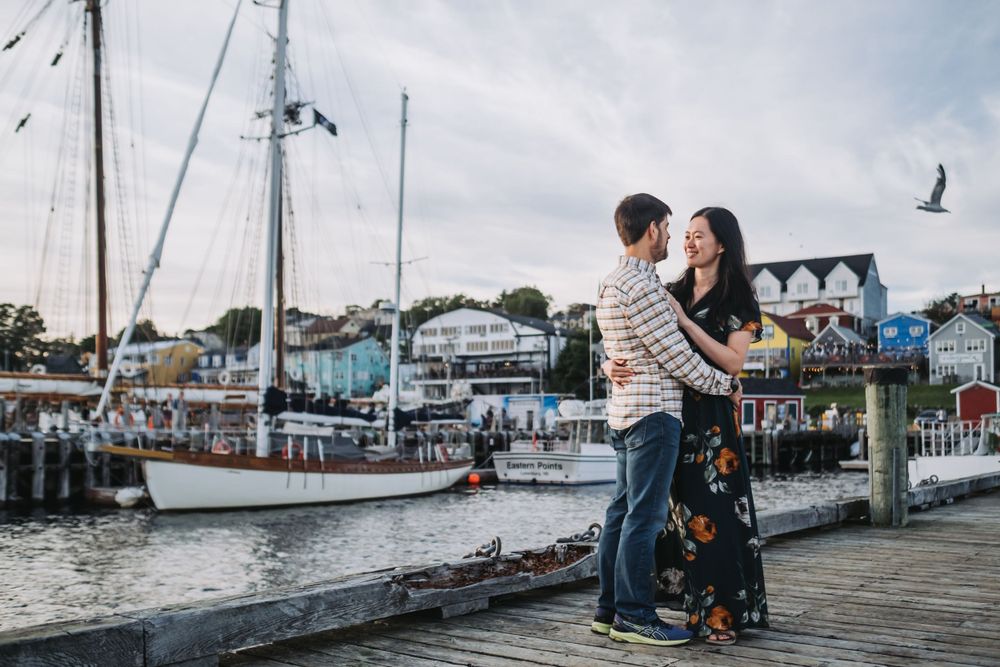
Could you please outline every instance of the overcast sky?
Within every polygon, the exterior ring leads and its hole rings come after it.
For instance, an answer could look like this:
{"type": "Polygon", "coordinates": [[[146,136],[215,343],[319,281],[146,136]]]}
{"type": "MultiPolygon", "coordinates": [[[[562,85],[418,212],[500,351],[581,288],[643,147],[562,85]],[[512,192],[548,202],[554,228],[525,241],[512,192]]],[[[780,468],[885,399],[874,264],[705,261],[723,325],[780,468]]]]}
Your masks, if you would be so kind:
{"type": "MultiPolygon", "coordinates": [[[[400,91],[411,93],[406,164],[404,258],[428,258],[405,267],[403,306],[422,297],[462,292],[483,299],[520,285],[536,285],[562,305],[593,300],[597,284],[620,252],[611,214],[622,195],[647,190],[674,208],[672,255],[659,269],[668,278],[683,268],[679,240],[691,212],[704,205],[727,205],[741,221],[752,262],[874,252],[892,311],[916,309],[938,294],[1000,289],[997,266],[1000,237],[1000,5],[995,2],[643,2],[290,0],[292,95],[314,104],[338,125],[340,137],[313,130],[287,140],[296,239],[288,289],[293,303],[328,314],[391,295],[391,269],[375,263],[393,260],[398,179],[400,91]],[[915,210],[914,196],[928,198],[939,161],[950,178],[943,202],[953,213],[934,215],[915,210]]],[[[80,3],[57,0],[14,49],[0,53],[0,302],[39,303],[53,333],[87,334],[93,327],[91,260],[82,251],[94,245],[79,213],[85,196],[53,195],[61,144],[63,165],[87,145],[62,140],[74,81],[82,81],[80,3]],[[67,51],[57,67],[47,65],[68,35],[67,51]],[[13,128],[28,111],[33,115],[20,133],[13,128]],[[47,229],[49,256],[41,269],[47,229]]],[[[267,131],[252,115],[265,108],[276,12],[246,2],[183,189],[147,311],[166,332],[207,325],[229,306],[260,300],[258,219],[265,143],[241,141],[240,135],[267,131]]],[[[112,327],[125,325],[128,293],[158,227],[235,0],[108,0],[105,19],[123,192],[111,196],[112,327]]],[[[0,2],[0,37],[9,39],[43,2],[0,2]]],[[[82,194],[85,171],[75,179],[82,194]]]]}

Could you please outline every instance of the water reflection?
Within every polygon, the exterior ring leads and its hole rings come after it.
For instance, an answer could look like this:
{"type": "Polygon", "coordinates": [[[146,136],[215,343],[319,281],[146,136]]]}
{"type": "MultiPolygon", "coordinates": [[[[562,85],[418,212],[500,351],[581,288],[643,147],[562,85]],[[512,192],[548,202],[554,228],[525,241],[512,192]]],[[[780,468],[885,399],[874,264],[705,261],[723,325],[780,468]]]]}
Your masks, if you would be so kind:
{"type": "MultiPolygon", "coordinates": [[[[455,560],[496,534],[502,538],[505,551],[544,545],[601,520],[613,486],[603,485],[575,488],[497,487],[477,491],[455,490],[430,496],[339,505],[248,511],[163,514],[151,510],[95,511],[56,514],[37,511],[25,514],[0,513],[0,629],[4,629],[301,584],[345,574],[402,565],[455,560]]],[[[815,500],[867,494],[866,474],[829,474],[767,478],[754,484],[755,499],[759,510],[806,505],[815,500]]]]}

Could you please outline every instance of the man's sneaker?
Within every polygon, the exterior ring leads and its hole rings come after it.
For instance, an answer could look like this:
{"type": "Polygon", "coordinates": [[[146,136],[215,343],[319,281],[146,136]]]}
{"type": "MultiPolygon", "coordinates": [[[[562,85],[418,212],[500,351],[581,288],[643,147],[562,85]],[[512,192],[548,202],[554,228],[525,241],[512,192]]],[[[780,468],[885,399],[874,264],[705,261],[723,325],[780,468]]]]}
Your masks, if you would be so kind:
{"type": "Polygon", "coordinates": [[[669,625],[658,618],[649,624],[634,623],[616,614],[609,634],[612,639],[617,641],[662,646],[673,646],[686,643],[694,636],[692,632],[669,625]]]}
{"type": "Polygon", "coordinates": [[[599,634],[608,635],[612,627],[615,615],[615,612],[602,607],[597,607],[591,627],[592,631],[599,634]]]}

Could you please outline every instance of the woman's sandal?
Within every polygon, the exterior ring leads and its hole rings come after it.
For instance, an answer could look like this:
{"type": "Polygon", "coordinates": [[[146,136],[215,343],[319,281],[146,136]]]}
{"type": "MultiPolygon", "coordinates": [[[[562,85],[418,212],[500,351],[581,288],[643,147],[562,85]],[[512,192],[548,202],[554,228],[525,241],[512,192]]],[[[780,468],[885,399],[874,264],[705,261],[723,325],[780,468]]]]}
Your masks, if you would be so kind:
{"type": "Polygon", "coordinates": [[[735,631],[728,630],[724,631],[714,631],[705,638],[706,644],[721,645],[731,645],[736,643],[737,639],[737,635],[735,631]],[[712,638],[716,636],[716,640],[712,638]]]}

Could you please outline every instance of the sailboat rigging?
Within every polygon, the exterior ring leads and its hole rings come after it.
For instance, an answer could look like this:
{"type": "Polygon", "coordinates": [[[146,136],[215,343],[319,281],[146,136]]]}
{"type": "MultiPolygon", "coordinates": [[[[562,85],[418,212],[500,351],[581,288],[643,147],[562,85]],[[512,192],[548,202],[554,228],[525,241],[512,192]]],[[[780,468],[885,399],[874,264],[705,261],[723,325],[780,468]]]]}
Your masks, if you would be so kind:
{"type": "MultiPolygon", "coordinates": [[[[344,423],[344,418],[313,416],[311,429],[308,425],[277,430],[277,421],[294,422],[294,416],[270,405],[269,396],[280,396],[274,374],[276,333],[276,280],[280,264],[280,221],[282,201],[282,142],[286,110],[284,69],[286,58],[289,0],[281,0],[275,52],[274,92],[269,140],[270,174],[258,388],[258,405],[253,454],[240,452],[220,436],[206,453],[192,449],[144,450],[97,442],[102,433],[95,432],[95,447],[105,452],[141,460],[150,495],[159,509],[202,509],[282,505],[353,500],[427,493],[447,488],[464,476],[474,465],[468,445],[449,448],[442,444],[417,448],[409,453],[396,439],[394,413],[398,402],[401,252],[405,142],[408,95],[403,91],[399,204],[397,220],[395,296],[392,337],[388,423],[389,452],[365,452],[329,428],[344,423]],[[276,446],[282,452],[280,457],[271,455],[276,446]],[[301,474],[301,483],[291,483],[301,474]]],[[[126,345],[134,330],[146,289],[158,264],[173,209],[225,51],[236,17],[235,12],[209,89],[194,128],[159,236],[144,276],[144,282],[120,345],[126,345]]],[[[123,354],[116,354],[99,406],[99,415],[103,412],[123,354]]],[[[329,128],[316,113],[313,123],[329,128]]]]}

